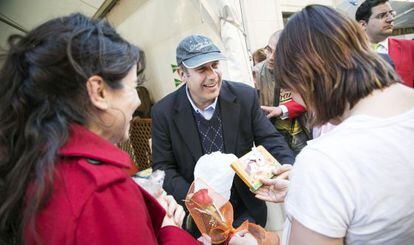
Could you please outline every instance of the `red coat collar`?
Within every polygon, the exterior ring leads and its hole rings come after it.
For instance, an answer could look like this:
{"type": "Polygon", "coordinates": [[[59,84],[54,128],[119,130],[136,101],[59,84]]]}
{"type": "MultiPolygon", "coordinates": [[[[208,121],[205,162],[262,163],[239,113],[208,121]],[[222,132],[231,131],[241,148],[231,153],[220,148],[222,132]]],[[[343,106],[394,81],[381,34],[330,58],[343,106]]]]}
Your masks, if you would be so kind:
{"type": "Polygon", "coordinates": [[[88,130],[88,129],[83,126],[76,124],[72,124],[69,131],[70,136],[66,143],[59,151],[59,155],[61,156],[80,157],[87,158],[107,163],[123,168],[130,168],[132,165],[129,155],[121,150],[116,146],[110,142],[88,130]]]}

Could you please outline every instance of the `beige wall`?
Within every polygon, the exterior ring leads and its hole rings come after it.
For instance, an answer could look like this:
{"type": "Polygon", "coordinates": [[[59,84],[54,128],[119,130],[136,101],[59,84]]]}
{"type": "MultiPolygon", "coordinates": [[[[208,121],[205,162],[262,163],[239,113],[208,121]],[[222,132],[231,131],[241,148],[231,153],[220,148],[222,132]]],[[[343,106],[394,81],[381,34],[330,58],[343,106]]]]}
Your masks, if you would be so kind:
{"type": "Polygon", "coordinates": [[[208,36],[224,51],[219,34],[214,22],[209,18],[204,9],[200,8],[198,1],[182,0],[121,0],[114,8],[107,17],[108,19],[125,38],[143,49],[146,53],[147,63],[147,67],[145,72],[147,80],[144,84],[148,89],[153,100],[157,101],[169,93],[175,90],[174,78],[178,78],[178,75],[172,73],[171,64],[176,64],[175,55],[175,48],[181,39],[190,34],[199,33],[208,36]]]}
{"type": "Polygon", "coordinates": [[[312,4],[318,4],[330,6],[334,6],[336,1],[334,0],[275,0],[281,2],[282,10],[284,12],[295,12],[299,11],[304,7],[307,5],[312,4]]]}
{"type": "Polygon", "coordinates": [[[308,4],[321,4],[334,7],[337,4],[338,0],[239,0],[242,2],[245,19],[245,24],[247,28],[250,51],[252,53],[257,49],[266,46],[269,38],[272,33],[283,28],[283,23],[282,12],[295,12],[299,11],[308,4]]]}
{"type": "MultiPolygon", "coordinates": [[[[125,38],[142,48],[146,52],[147,60],[147,67],[146,71],[147,81],[144,85],[149,89],[151,97],[156,101],[175,89],[174,78],[178,78],[177,74],[172,73],[171,64],[175,64],[175,48],[178,42],[188,34],[199,33],[209,36],[223,51],[224,49],[220,36],[219,20],[210,18],[211,15],[217,15],[217,9],[207,9],[203,8],[201,3],[208,2],[210,6],[215,1],[207,0],[120,0],[108,15],[108,19],[125,38]]],[[[246,31],[248,48],[250,52],[266,45],[268,38],[274,31],[283,27],[282,12],[288,12],[297,11],[307,4],[312,3],[320,3],[329,5],[333,1],[325,0],[314,1],[294,0],[240,0],[240,4],[243,10],[244,27],[246,31]]],[[[91,17],[105,0],[98,0],[0,0],[0,13],[14,20],[25,29],[29,30],[41,23],[54,17],[65,15],[74,12],[81,12],[91,17]]],[[[18,31],[0,22],[0,45],[4,47],[7,36],[18,31]]],[[[224,77],[226,78],[227,63],[223,62],[224,77]]]]}
{"type": "MultiPolygon", "coordinates": [[[[157,101],[176,89],[174,85],[174,78],[178,78],[177,74],[172,74],[171,64],[175,64],[175,47],[181,39],[189,34],[200,33],[208,36],[224,50],[218,26],[218,20],[211,19],[209,15],[217,15],[217,10],[214,5],[215,1],[199,0],[121,0],[111,11],[107,16],[109,20],[126,39],[141,47],[146,53],[147,63],[146,75],[147,81],[143,86],[147,87],[153,100],[157,101]],[[212,9],[205,9],[202,4],[207,1],[212,9]]],[[[307,4],[316,3],[332,5],[332,0],[306,1],[300,0],[239,0],[242,8],[244,17],[244,26],[247,36],[248,49],[251,53],[258,48],[263,47],[267,44],[268,38],[274,31],[283,28],[282,12],[298,11],[307,4]]],[[[224,78],[226,78],[227,65],[224,61],[224,78]]]]}
{"type": "MultiPolygon", "coordinates": [[[[76,12],[80,12],[88,16],[92,16],[103,2],[105,0],[0,0],[0,14],[6,17],[19,25],[28,31],[40,24],[50,19],[76,12]]],[[[20,31],[0,21],[0,47],[5,47],[4,45],[9,35],[13,33],[21,33],[20,31]]]]}
{"type": "Polygon", "coordinates": [[[252,53],[259,48],[266,47],[269,36],[275,31],[283,28],[282,9],[280,4],[280,0],[240,0],[243,4],[243,8],[245,19],[245,25],[247,29],[248,39],[250,48],[250,52],[252,53]]]}
{"type": "Polygon", "coordinates": [[[0,12],[8,17],[13,19],[26,29],[30,29],[49,19],[75,12],[81,12],[89,16],[92,16],[100,5],[105,0],[52,0],[2,0],[0,3],[0,12]]]}

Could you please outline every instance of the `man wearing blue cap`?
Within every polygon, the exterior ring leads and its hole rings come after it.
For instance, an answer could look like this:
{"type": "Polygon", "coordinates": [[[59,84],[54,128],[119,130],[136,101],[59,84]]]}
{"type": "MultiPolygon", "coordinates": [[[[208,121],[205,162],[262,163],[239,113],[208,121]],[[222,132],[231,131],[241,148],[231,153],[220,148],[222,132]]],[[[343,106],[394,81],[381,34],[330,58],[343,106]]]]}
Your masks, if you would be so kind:
{"type": "MultiPolygon", "coordinates": [[[[165,97],[152,107],[152,129],[153,169],[163,169],[166,174],[163,188],[182,205],[190,185],[194,179],[194,168],[197,161],[202,155],[217,151],[225,153],[232,153],[239,157],[250,151],[253,145],[263,145],[281,164],[293,164],[294,160],[293,153],[289,148],[282,135],[277,132],[260,108],[257,93],[254,88],[244,84],[222,80],[219,61],[225,59],[222,53],[210,39],[201,35],[192,35],[183,39],[179,44],[176,50],[176,57],[179,68],[178,72],[185,85],[165,97]]],[[[264,202],[255,198],[248,188],[239,177],[235,176],[230,200],[234,208],[234,226],[238,226],[247,219],[262,226],[266,225],[267,210],[264,202]]]]}

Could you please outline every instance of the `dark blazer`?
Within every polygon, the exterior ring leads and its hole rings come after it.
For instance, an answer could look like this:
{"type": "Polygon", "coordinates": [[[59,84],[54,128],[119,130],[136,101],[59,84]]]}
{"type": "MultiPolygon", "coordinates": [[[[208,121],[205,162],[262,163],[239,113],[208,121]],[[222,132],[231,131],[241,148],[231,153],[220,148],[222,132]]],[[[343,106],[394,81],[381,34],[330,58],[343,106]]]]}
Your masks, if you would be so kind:
{"type": "MultiPolygon", "coordinates": [[[[175,197],[178,203],[182,204],[190,185],[194,179],[194,168],[197,161],[202,155],[202,148],[191,106],[186,94],[186,86],[184,85],[176,91],[168,95],[152,107],[152,129],[153,169],[163,169],[166,173],[164,187],[167,192],[175,197]]],[[[260,108],[257,93],[255,89],[245,84],[226,81],[223,82],[218,99],[223,125],[224,153],[234,153],[238,158],[250,151],[254,144],[262,145],[283,164],[293,164],[294,160],[293,153],[289,148],[282,135],[277,132],[260,108]]],[[[252,217],[256,220],[258,224],[265,225],[266,221],[267,211],[265,203],[255,198],[241,179],[236,176],[233,184],[252,217]]]]}

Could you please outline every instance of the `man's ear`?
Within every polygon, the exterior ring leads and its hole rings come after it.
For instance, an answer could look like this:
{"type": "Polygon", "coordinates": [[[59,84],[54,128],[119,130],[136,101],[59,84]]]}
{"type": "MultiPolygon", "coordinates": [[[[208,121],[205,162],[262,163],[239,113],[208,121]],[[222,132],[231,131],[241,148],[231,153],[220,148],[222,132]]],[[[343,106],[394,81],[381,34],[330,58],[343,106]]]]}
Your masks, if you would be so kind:
{"type": "Polygon", "coordinates": [[[102,77],[98,76],[99,75],[94,75],[89,78],[86,83],[86,86],[90,101],[91,101],[94,106],[101,110],[106,110],[109,108],[109,104],[107,100],[108,95],[107,92],[107,87],[102,77]]]}
{"type": "Polygon", "coordinates": [[[180,77],[181,81],[184,83],[186,82],[188,77],[187,72],[186,72],[182,69],[184,68],[178,67],[177,72],[180,77]]]}
{"type": "Polygon", "coordinates": [[[361,27],[365,32],[367,24],[367,22],[365,20],[361,20],[358,22],[361,27]]]}

